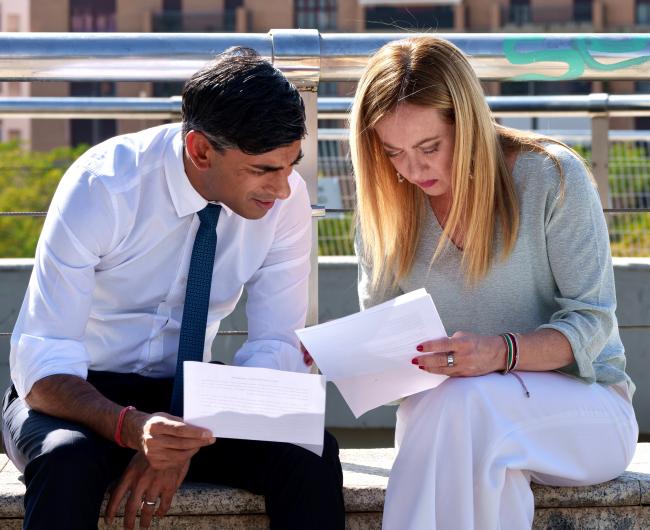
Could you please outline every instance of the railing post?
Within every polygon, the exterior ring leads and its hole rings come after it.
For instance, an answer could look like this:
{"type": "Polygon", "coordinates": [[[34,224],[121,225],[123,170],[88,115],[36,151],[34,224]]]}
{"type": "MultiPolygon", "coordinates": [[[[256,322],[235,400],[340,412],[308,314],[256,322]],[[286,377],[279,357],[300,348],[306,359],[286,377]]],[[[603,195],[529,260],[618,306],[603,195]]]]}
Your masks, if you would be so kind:
{"type": "Polygon", "coordinates": [[[609,117],[606,111],[608,96],[607,94],[590,94],[590,106],[592,107],[591,120],[591,133],[592,171],[597,184],[602,206],[604,208],[610,208],[610,199],[608,173],[609,141],[609,117]]]}
{"type": "MultiPolygon", "coordinates": [[[[273,57],[273,62],[300,90],[305,106],[306,113],[307,135],[302,145],[304,157],[297,169],[306,181],[312,206],[318,203],[318,123],[317,92],[320,75],[320,33],[316,30],[297,30],[271,30],[273,57]]],[[[312,238],[311,271],[309,283],[309,303],[307,319],[307,326],[318,323],[318,232],[317,217],[312,217],[312,238]]]]}

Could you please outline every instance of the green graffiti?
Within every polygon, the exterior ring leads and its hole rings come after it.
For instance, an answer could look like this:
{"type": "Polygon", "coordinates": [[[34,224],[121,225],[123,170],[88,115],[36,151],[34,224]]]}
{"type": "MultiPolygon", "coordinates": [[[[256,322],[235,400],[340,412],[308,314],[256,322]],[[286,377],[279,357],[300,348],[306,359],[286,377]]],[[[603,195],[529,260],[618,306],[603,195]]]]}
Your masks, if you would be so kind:
{"type": "Polygon", "coordinates": [[[542,62],[558,62],[567,64],[566,72],[558,76],[552,76],[540,73],[528,73],[509,78],[513,81],[531,81],[564,80],[576,79],[582,76],[586,67],[601,71],[612,71],[640,65],[650,61],[650,54],[620,61],[610,64],[604,64],[598,61],[592,56],[592,52],[603,53],[629,53],[638,52],[648,49],[650,38],[638,37],[616,40],[601,38],[579,37],[570,38],[565,41],[568,46],[561,49],[544,49],[522,52],[517,50],[518,45],[525,43],[542,48],[548,42],[545,38],[531,37],[518,37],[516,38],[506,38],[503,45],[504,55],[511,64],[518,65],[524,65],[542,62]]]}

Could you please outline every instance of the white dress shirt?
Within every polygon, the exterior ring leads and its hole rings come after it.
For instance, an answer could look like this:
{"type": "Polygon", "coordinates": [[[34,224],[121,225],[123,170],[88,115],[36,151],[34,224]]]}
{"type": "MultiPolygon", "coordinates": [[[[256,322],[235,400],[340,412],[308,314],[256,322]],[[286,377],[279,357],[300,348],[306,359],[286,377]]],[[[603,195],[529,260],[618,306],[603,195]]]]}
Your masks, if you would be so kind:
{"type": "MultiPolygon", "coordinates": [[[[11,340],[10,366],[12,379],[20,396],[26,396],[36,381],[51,374],[70,374],[85,378],[88,370],[131,372],[152,377],[166,377],[174,375],[189,263],[199,219],[196,213],[208,204],[192,186],[184,172],[180,126],[176,123],[114,138],[90,149],[68,169],[54,195],[37,248],[34,269],[11,340]]],[[[306,184],[295,170],[289,177],[291,196],[277,202],[262,219],[245,220],[224,205],[217,226],[218,239],[213,274],[203,360],[211,359],[211,347],[222,319],[232,312],[245,286],[247,290],[248,340],[235,355],[234,364],[307,372],[294,330],[304,325],[307,306],[307,289],[311,243],[311,209],[306,184]]]]}

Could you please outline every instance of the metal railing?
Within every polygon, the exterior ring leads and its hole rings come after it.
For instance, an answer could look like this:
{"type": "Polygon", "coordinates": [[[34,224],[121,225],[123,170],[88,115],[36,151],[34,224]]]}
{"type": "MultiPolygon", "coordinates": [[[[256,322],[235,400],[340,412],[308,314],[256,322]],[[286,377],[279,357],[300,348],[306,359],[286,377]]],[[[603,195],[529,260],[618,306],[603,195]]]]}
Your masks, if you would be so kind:
{"type": "MultiPolygon", "coordinates": [[[[0,80],[15,81],[45,80],[68,81],[183,81],[215,55],[234,45],[248,46],[270,59],[294,81],[302,85],[316,84],[320,81],[355,81],[371,55],[386,42],[418,34],[391,33],[353,34],[321,34],[315,30],[271,30],[268,34],[234,33],[220,34],[136,33],[0,33],[0,80]]],[[[650,43],[646,34],[615,33],[599,34],[497,34],[440,33],[440,37],[450,40],[470,56],[470,61],[481,79],[498,81],[517,80],[581,79],[585,80],[650,79],[650,43]]]]}
{"type": "MultiPolygon", "coordinates": [[[[312,203],[317,203],[318,108],[316,92],[320,81],[354,81],[358,78],[370,55],[387,42],[416,34],[321,34],[315,30],[272,30],[266,34],[209,34],[27,33],[0,34],[0,81],[183,81],[215,55],[234,45],[249,46],[274,62],[301,90],[306,106],[308,135],[303,145],[304,157],[300,170],[306,180],[312,203]]],[[[470,56],[470,61],[481,79],[497,81],[563,80],[568,79],[650,79],[650,41],[645,34],[527,34],[439,34],[457,45],[470,56]]],[[[592,113],[592,163],[597,180],[607,188],[608,111],[601,107],[592,113]]],[[[308,321],[317,322],[317,249],[315,245],[312,254],[312,275],[310,279],[310,305],[308,321]]],[[[317,242],[317,231],[314,223],[314,246],[317,242]]],[[[602,196],[603,204],[607,206],[609,199],[602,196]]]]}
{"type": "MultiPolygon", "coordinates": [[[[181,96],[162,97],[0,97],[0,117],[57,118],[75,118],[98,119],[106,118],[151,119],[176,119],[180,116],[181,106],[181,96]]],[[[485,97],[495,117],[542,116],[589,116],[606,113],[609,117],[650,116],[650,94],[632,95],[592,94],[572,96],[563,95],[551,96],[490,96],[485,97]]],[[[318,118],[331,120],[347,119],[352,105],[352,97],[319,97],[317,101],[318,118]]]]}
{"type": "MultiPolygon", "coordinates": [[[[613,255],[622,257],[641,256],[650,256],[650,166],[650,131],[614,131],[609,134],[608,161],[608,194],[611,205],[603,209],[609,220],[609,232],[613,255]]],[[[321,194],[320,202],[325,205],[328,214],[326,219],[319,222],[319,250],[321,255],[353,255],[352,225],[352,212],[355,201],[354,181],[348,151],[348,131],[344,129],[320,129],[319,134],[319,178],[321,194]]],[[[592,157],[591,136],[590,131],[538,131],[571,145],[590,163],[592,157]]]]}

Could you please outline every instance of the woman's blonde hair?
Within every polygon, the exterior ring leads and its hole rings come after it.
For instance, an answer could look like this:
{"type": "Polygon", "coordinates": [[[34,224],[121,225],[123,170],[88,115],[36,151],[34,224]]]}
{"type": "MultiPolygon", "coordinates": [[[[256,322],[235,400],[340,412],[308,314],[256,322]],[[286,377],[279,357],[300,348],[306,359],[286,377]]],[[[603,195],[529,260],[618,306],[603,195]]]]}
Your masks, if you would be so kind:
{"type": "Polygon", "coordinates": [[[374,264],[371,281],[376,284],[387,274],[396,283],[409,272],[416,250],[425,208],[429,207],[423,192],[415,186],[398,183],[395,169],[386,154],[374,129],[379,121],[403,102],[438,109],[443,118],[455,125],[455,133],[451,181],[452,202],[443,233],[432,260],[437,257],[462,223],[464,230],[463,263],[466,279],[472,284],[486,275],[492,260],[498,219],[502,229],[504,257],[510,253],[516,241],[519,224],[519,204],[514,183],[503,150],[526,145],[536,150],[543,150],[539,143],[540,137],[503,127],[495,123],[479,82],[469,62],[460,50],[447,41],[433,36],[407,38],[386,44],[371,58],[358,84],[350,118],[350,148],[356,183],[357,205],[357,223],[363,235],[363,253],[374,264]]]}

